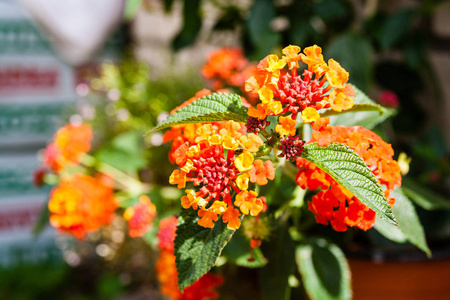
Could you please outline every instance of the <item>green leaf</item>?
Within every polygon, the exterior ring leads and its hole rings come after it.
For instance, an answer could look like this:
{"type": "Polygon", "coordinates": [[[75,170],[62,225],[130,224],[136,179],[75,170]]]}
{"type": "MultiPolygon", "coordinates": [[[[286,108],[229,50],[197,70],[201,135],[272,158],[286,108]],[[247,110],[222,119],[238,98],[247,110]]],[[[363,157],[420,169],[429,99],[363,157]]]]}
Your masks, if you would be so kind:
{"type": "Polygon", "coordinates": [[[243,104],[239,95],[233,94],[215,93],[203,97],[180,109],[147,133],[148,134],[153,133],[153,132],[179,124],[184,124],[210,122],[214,122],[228,120],[232,120],[244,123],[248,120],[247,110],[243,104]]]}
{"type": "Polygon", "coordinates": [[[326,147],[320,147],[315,143],[305,145],[302,157],[315,165],[328,174],[341,185],[350,191],[363,203],[373,210],[388,222],[397,225],[397,223],[386,198],[385,197],[380,185],[361,157],[347,146],[337,143],[333,143],[326,147]]]}
{"type": "Polygon", "coordinates": [[[259,280],[261,292],[263,300],[286,300],[290,299],[291,288],[288,283],[289,276],[295,272],[295,245],[289,234],[286,224],[281,224],[273,234],[273,239],[263,243],[261,247],[269,262],[265,267],[259,269],[259,280]]]}
{"type": "Polygon", "coordinates": [[[290,39],[293,43],[294,44],[299,45],[303,45],[307,39],[308,37],[314,30],[306,17],[297,15],[291,19],[291,24],[289,32],[289,35],[290,39]]]}
{"type": "Polygon", "coordinates": [[[181,291],[194,283],[211,269],[214,265],[221,252],[234,233],[234,231],[227,229],[227,225],[223,223],[221,219],[216,222],[214,228],[205,228],[197,224],[199,218],[196,211],[192,209],[188,209],[182,211],[178,220],[179,222],[176,233],[175,244],[176,267],[178,272],[178,284],[181,291]]]}
{"type": "Polygon", "coordinates": [[[250,268],[258,268],[263,267],[267,264],[267,260],[264,256],[262,252],[259,248],[254,248],[256,249],[252,249],[253,253],[248,252],[244,255],[241,256],[236,259],[236,264],[239,266],[250,268]]]}
{"type": "Polygon", "coordinates": [[[399,243],[403,243],[407,241],[407,239],[403,232],[401,231],[400,227],[401,221],[399,221],[399,226],[394,226],[382,220],[377,215],[377,219],[374,228],[377,231],[386,238],[392,241],[399,243]]]}
{"type": "Polygon", "coordinates": [[[105,163],[125,172],[134,172],[146,166],[146,161],[144,157],[144,147],[141,133],[133,131],[129,131],[116,136],[110,143],[102,147],[95,153],[95,157],[100,161],[105,163]]]}
{"type": "Polygon", "coordinates": [[[184,0],[183,11],[183,26],[181,31],[175,38],[173,42],[172,47],[177,50],[190,45],[194,43],[199,33],[202,26],[202,21],[200,13],[200,8],[201,0],[184,0]]]}
{"type": "Polygon", "coordinates": [[[366,94],[356,87],[357,86],[352,85],[356,93],[356,97],[354,97],[354,108],[347,111],[344,111],[338,115],[333,116],[333,111],[331,110],[325,112],[320,115],[324,117],[331,116],[330,121],[331,125],[356,126],[362,126],[366,128],[371,129],[380,123],[384,121],[395,113],[395,110],[386,108],[381,106],[377,104],[369,98],[366,94]]]}
{"type": "Polygon", "coordinates": [[[227,245],[224,249],[222,255],[226,257],[230,261],[234,262],[236,265],[249,268],[257,268],[265,266],[267,264],[267,260],[259,248],[253,249],[253,255],[251,255],[250,250],[250,243],[242,234],[239,230],[233,237],[233,238],[227,245]]]}
{"type": "Polygon", "coordinates": [[[349,18],[351,13],[352,7],[348,2],[340,0],[324,0],[320,1],[313,1],[313,14],[320,18],[326,23],[328,23],[349,18]]]}
{"type": "Polygon", "coordinates": [[[276,11],[272,0],[256,0],[253,5],[250,11],[250,15],[246,23],[250,39],[257,50],[255,59],[260,59],[263,57],[279,44],[280,38],[280,34],[273,31],[270,25],[272,20],[276,15],[276,11]]]}
{"type": "Polygon", "coordinates": [[[33,234],[37,236],[42,233],[45,228],[49,225],[50,212],[48,208],[48,202],[46,202],[42,207],[36,222],[35,223],[32,229],[33,234]]]}
{"type": "Polygon", "coordinates": [[[374,52],[372,47],[370,41],[365,38],[354,33],[346,33],[340,35],[332,41],[327,48],[325,53],[327,58],[332,58],[341,64],[342,67],[346,69],[350,74],[349,81],[353,83],[365,91],[369,90],[370,85],[372,81],[373,72],[374,52]]]}
{"type": "Polygon", "coordinates": [[[397,42],[402,39],[411,28],[414,19],[415,13],[412,9],[406,9],[389,17],[384,24],[382,29],[380,33],[381,34],[381,38],[380,42],[384,50],[387,50],[397,42]]]}
{"type": "Polygon", "coordinates": [[[421,207],[427,210],[439,210],[441,209],[446,210],[450,210],[450,201],[442,197],[430,190],[425,188],[416,182],[409,179],[404,178],[402,187],[404,194],[410,198],[415,203],[421,207]]]}
{"type": "Polygon", "coordinates": [[[351,275],[349,267],[344,254],[337,246],[321,239],[311,241],[307,244],[298,246],[296,250],[296,259],[298,268],[303,280],[304,285],[309,297],[313,300],[344,299],[351,299],[352,294],[351,289],[351,275]]]}
{"type": "MultiPolygon", "coordinates": [[[[426,253],[430,258],[431,254],[426,241],[425,236],[424,230],[418,217],[414,207],[410,200],[406,197],[401,188],[397,188],[391,193],[391,197],[395,197],[396,201],[393,208],[393,211],[397,218],[398,222],[398,229],[403,233],[406,240],[410,242],[426,253]]],[[[379,230],[377,223],[385,223],[381,226],[386,226],[385,222],[381,221],[377,221],[375,229],[379,230]]],[[[378,231],[382,234],[389,238],[384,231],[378,231]]],[[[386,225],[390,227],[394,230],[394,226],[388,224],[386,225]]]]}
{"type": "Polygon", "coordinates": [[[126,2],[124,14],[125,20],[130,21],[133,19],[137,12],[142,2],[142,0],[129,0],[126,2]]]}
{"type": "Polygon", "coordinates": [[[327,117],[335,115],[338,115],[346,113],[358,112],[373,111],[377,111],[381,114],[385,113],[384,112],[384,109],[379,105],[375,104],[371,104],[367,103],[368,104],[354,104],[352,108],[350,109],[339,112],[335,111],[331,109],[324,112],[319,115],[322,117],[327,117]]]}

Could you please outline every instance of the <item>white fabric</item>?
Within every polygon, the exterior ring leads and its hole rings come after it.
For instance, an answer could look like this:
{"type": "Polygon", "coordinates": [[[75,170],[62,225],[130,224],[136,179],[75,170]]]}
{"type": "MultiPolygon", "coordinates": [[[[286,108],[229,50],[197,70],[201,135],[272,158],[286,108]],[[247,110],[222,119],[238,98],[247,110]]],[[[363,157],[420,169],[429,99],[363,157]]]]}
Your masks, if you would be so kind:
{"type": "Polygon", "coordinates": [[[63,60],[72,65],[79,65],[85,63],[91,59],[99,48],[103,45],[104,41],[123,19],[123,15],[125,0],[17,0],[43,29],[49,36],[49,38],[56,52],[63,60]]]}

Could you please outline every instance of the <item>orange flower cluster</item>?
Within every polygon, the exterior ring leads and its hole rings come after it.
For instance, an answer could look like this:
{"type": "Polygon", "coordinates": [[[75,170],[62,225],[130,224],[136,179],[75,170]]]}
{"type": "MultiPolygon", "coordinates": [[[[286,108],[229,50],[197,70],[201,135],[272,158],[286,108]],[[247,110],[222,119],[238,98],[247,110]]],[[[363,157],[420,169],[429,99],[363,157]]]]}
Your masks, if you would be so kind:
{"type": "MultiPolygon", "coordinates": [[[[376,216],[375,212],[362,203],[350,192],[341,186],[327,174],[302,158],[297,158],[297,165],[300,169],[297,175],[297,184],[304,189],[307,188],[311,190],[322,189],[319,193],[312,198],[312,202],[308,203],[310,209],[315,215],[317,222],[326,226],[329,222],[336,231],[344,231],[349,227],[355,226],[363,230],[368,230],[375,224],[376,216]]],[[[371,131],[362,127],[329,126],[329,119],[321,119],[313,124],[313,134],[310,142],[316,142],[320,146],[325,146],[335,142],[345,144],[355,151],[366,163],[381,185],[391,207],[395,203],[395,198],[388,198],[391,191],[397,186],[401,185],[400,167],[396,161],[392,158],[394,154],[392,147],[371,131]]]]}
{"type": "Polygon", "coordinates": [[[221,276],[215,275],[208,273],[203,276],[196,282],[192,285],[184,289],[182,294],[178,288],[177,281],[178,274],[177,273],[174,252],[174,243],[176,227],[178,222],[176,217],[170,217],[160,221],[160,230],[158,234],[159,240],[160,255],[156,263],[157,277],[161,284],[161,290],[163,294],[174,300],[196,300],[217,299],[218,295],[216,288],[223,283],[223,279],[221,276]]]}
{"type": "Polygon", "coordinates": [[[89,232],[97,230],[103,225],[108,225],[111,221],[114,212],[117,207],[112,188],[103,184],[99,179],[87,175],[77,174],[68,179],[63,179],[57,187],[52,190],[48,207],[51,214],[50,219],[50,224],[54,227],[62,231],[73,235],[79,239],[82,239],[89,232]]]}
{"type": "Polygon", "coordinates": [[[212,88],[215,90],[222,88],[225,86],[236,86],[241,87],[244,83],[246,78],[248,61],[243,55],[241,48],[221,48],[210,53],[207,59],[207,63],[202,68],[202,75],[206,78],[212,80],[212,88]]]}
{"type": "Polygon", "coordinates": [[[209,54],[206,64],[202,67],[202,75],[211,81],[212,90],[217,90],[226,87],[239,87],[252,104],[258,101],[258,96],[244,91],[244,81],[251,76],[253,76],[256,71],[256,66],[253,62],[249,64],[247,59],[243,55],[242,49],[238,48],[223,48],[214,51],[209,54]]]}
{"type": "Polygon", "coordinates": [[[155,219],[157,215],[156,206],[151,202],[150,198],[146,195],[141,195],[138,202],[132,207],[127,208],[124,213],[124,219],[127,220],[129,229],[129,237],[141,237],[145,235],[145,233],[151,229],[153,220],[155,219]]]}
{"type": "MultiPolygon", "coordinates": [[[[193,124],[184,124],[172,126],[163,136],[163,142],[166,143],[172,141],[171,150],[169,153],[169,158],[170,162],[174,163],[176,158],[175,155],[175,151],[183,144],[187,142],[191,145],[195,144],[196,132],[198,128],[203,125],[199,123],[195,123],[193,124]]],[[[172,110],[170,113],[173,114],[180,109],[190,104],[196,100],[207,95],[211,94],[211,91],[207,89],[204,89],[198,92],[197,92],[195,96],[186,101],[181,105],[172,110]]],[[[217,130],[223,128],[226,122],[213,122],[215,123],[209,123],[217,130]]],[[[229,93],[229,90],[220,90],[217,92],[229,93]]],[[[244,98],[241,98],[244,105],[249,106],[246,102],[244,98]]]]}
{"type": "Polygon", "coordinates": [[[77,164],[81,161],[82,156],[89,151],[91,146],[90,143],[93,137],[92,129],[90,125],[73,125],[69,124],[58,130],[54,137],[53,142],[47,146],[44,152],[44,165],[56,172],[61,171],[65,166],[77,164]]]}
{"type": "Polygon", "coordinates": [[[250,106],[248,113],[250,117],[264,120],[269,116],[277,116],[290,113],[290,117],[280,117],[276,130],[281,135],[295,135],[296,116],[301,113],[302,122],[309,123],[320,119],[317,110],[331,107],[335,112],[350,109],[353,105],[354,90],[351,86],[346,84],[348,80],[349,74],[339,63],[331,58],[326,64],[321,53],[321,48],[315,45],[304,49],[304,53],[300,53],[300,47],[291,45],[282,50],[284,56],[280,59],[274,54],[266,56],[257,66],[257,73],[245,82],[245,91],[258,94],[262,103],[258,104],[256,109],[250,106]],[[299,60],[309,66],[302,74],[298,76],[299,60]],[[289,71],[283,70],[286,65],[289,71]]]}
{"type": "Polygon", "coordinates": [[[219,131],[210,124],[205,124],[198,128],[196,132],[195,145],[190,145],[187,141],[175,151],[175,161],[181,169],[173,171],[168,182],[172,184],[177,184],[180,189],[185,188],[187,182],[191,182],[194,186],[199,187],[197,192],[190,188],[185,191],[187,195],[182,197],[181,203],[184,208],[193,207],[201,218],[197,224],[207,228],[212,228],[220,215],[229,229],[235,230],[241,226],[240,213],[256,216],[261,211],[263,204],[254,191],[248,191],[248,182],[255,182],[261,185],[266,184],[268,179],[273,180],[275,175],[275,170],[271,161],[262,162],[261,160],[255,160],[253,154],[258,151],[263,142],[260,137],[252,133],[247,136],[241,133],[241,124],[229,120],[219,131]],[[234,191],[237,194],[234,203],[231,195],[234,191]],[[235,158],[236,152],[241,153],[235,158]]]}

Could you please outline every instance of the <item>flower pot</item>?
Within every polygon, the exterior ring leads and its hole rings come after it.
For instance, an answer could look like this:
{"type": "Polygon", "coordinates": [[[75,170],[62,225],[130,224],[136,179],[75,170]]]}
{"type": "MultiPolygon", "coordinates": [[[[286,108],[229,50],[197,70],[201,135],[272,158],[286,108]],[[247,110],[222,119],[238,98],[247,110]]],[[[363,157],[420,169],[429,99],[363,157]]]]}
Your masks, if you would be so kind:
{"type": "Polygon", "coordinates": [[[437,259],[433,260],[413,261],[387,261],[378,263],[370,260],[358,259],[350,259],[349,261],[352,273],[353,299],[358,300],[377,300],[381,299],[386,300],[393,299],[398,300],[431,299],[435,300],[446,299],[450,299],[450,259],[443,260],[437,259]]]}

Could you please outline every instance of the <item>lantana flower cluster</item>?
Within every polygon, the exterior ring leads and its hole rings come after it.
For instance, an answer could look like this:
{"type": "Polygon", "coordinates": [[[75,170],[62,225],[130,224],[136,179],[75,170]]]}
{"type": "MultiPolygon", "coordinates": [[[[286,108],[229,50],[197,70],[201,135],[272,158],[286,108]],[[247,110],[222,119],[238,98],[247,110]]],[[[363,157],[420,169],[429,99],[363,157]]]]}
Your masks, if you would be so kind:
{"type": "Polygon", "coordinates": [[[67,166],[78,164],[85,153],[88,153],[91,147],[91,140],[93,139],[93,135],[91,126],[86,124],[76,125],[69,124],[59,129],[54,136],[53,142],[48,145],[44,151],[44,166],[57,173],[59,172],[67,166]]]}
{"type": "Polygon", "coordinates": [[[349,109],[353,106],[354,89],[347,83],[349,76],[348,72],[337,62],[331,59],[326,63],[321,52],[321,48],[315,45],[304,49],[304,53],[300,53],[300,47],[291,45],[282,50],[283,55],[280,60],[276,54],[269,55],[259,62],[256,73],[245,82],[245,91],[258,94],[261,101],[256,108],[250,107],[248,112],[251,123],[264,122],[268,116],[279,116],[276,132],[283,136],[289,135],[294,136],[298,113],[304,123],[308,123],[318,120],[320,116],[317,111],[321,109],[330,108],[338,112],[349,109]],[[308,67],[301,74],[297,74],[300,67],[299,62],[305,63],[308,67]],[[287,65],[288,70],[284,70],[287,65]]]}
{"type": "MultiPolygon", "coordinates": [[[[83,156],[90,152],[93,135],[91,126],[86,124],[78,125],[68,124],[57,131],[53,140],[44,151],[44,163],[45,169],[38,169],[41,178],[47,173],[53,173],[59,177],[59,184],[51,190],[48,206],[50,213],[50,224],[62,232],[72,235],[79,239],[83,239],[87,233],[97,231],[103,226],[109,225],[119,204],[114,194],[114,178],[98,171],[92,175],[82,164],[83,156]],[[75,173],[65,170],[69,167],[79,165],[75,173]]],[[[139,202],[133,207],[126,209],[124,216],[128,223],[130,237],[141,237],[151,228],[152,221],[156,218],[156,207],[150,200],[148,196],[142,195],[139,202]]]]}
{"type": "Polygon", "coordinates": [[[254,158],[253,153],[256,153],[263,144],[262,138],[252,133],[246,135],[242,132],[243,128],[238,122],[228,121],[223,129],[217,130],[210,124],[203,124],[196,132],[195,145],[191,145],[187,142],[181,146],[175,151],[176,157],[175,163],[181,168],[172,172],[169,182],[177,185],[179,189],[185,188],[187,183],[192,183],[192,188],[186,190],[186,196],[182,196],[181,203],[184,208],[193,207],[201,218],[197,224],[207,228],[211,228],[221,215],[223,222],[227,223],[227,227],[234,230],[240,227],[241,222],[240,218],[241,214],[257,216],[263,207],[263,203],[256,192],[249,189],[249,181],[261,185],[267,184],[268,180],[274,179],[274,169],[271,160],[264,162],[254,158]],[[234,192],[236,196],[234,201],[232,196],[234,192]]]}
{"type": "Polygon", "coordinates": [[[139,202],[132,207],[127,208],[124,213],[124,219],[128,222],[129,232],[129,237],[142,237],[152,228],[152,224],[157,215],[156,206],[151,202],[150,198],[146,195],[141,195],[139,198],[139,202]]]}
{"type": "MultiPolygon", "coordinates": [[[[243,88],[245,80],[254,74],[256,70],[256,65],[248,62],[248,61],[244,56],[241,48],[221,48],[210,53],[205,64],[202,68],[202,75],[207,79],[211,81],[211,86],[213,90],[223,89],[229,87],[236,87],[245,92],[243,88]]],[[[250,95],[246,95],[250,102],[254,103],[255,98],[250,95]]]]}
{"type": "Polygon", "coordinates": [[[52,190],[50,200],[48,206],[50,213],[50,224],[61,231],[67,233],[71,234],[79,239],[83,239],[86,233],[97,230],[103,225],[107,225],[111,222],[114,212],[117,207],[117,203],[111,187],[103,184],[101,180],[87,175],[77,174],[72,177],[67,179],[63,179],[57,187],[52,190]]]}
{"type": "Polygon", "coordinates": [[[157,278],[161,284],[161,292],[173,300],[198,300],[217,299],[219,295],[216,289],[222,284],[223,280],[221,276],[209,273],[204,275],[192,285],[185,288],[182,293],[179,289],[177,281],[178,277],[174,252],[174,243],[178,221],[176,217],[172,216],[161,220],[159,226],[159,231],[158,235],[159,241],[158,245],[160,252],[156,265],[157,278]]]}
{"type": "MultiPolygon", "coordinates": [[[[299,169],[296,181],[299,186],[311,190],[322,189],[317,195],[313,196],[312,201],[308,203],[309,209],[313,212],[318,223],[326,225],[330,224],[336,231],[345,231],[349,227],[357,227],[363,230],[368,230],[374,226],[376,219],[376,213],[360,201],[349,191],[340,185],[327,174],[311,163],[302,158],[298,158],[296,162],[299,169]]],[[[389,198],[390,192],[401,185],[401,177],[399,164],[393,159],[394,152],[390,144],[386,143],[374,132],[359,126],[350,127],[329,125],[329,118],[324,118],[313,123],[313,133],[310,142],[316,142],[320,146],[327,146],[332,143],[340,143],[348,146],[356,152],[366,163],[382,187],[391,207],[395,203],[395,198],[389,198]]]]}

